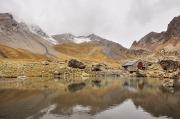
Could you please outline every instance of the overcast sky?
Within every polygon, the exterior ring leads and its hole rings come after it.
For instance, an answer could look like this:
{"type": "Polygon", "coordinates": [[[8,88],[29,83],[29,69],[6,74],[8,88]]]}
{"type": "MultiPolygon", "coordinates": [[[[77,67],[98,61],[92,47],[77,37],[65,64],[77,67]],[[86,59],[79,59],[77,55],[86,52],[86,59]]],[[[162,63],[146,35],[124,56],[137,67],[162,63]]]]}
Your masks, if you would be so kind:
{"type": "Polygon", "coordinates": [[[93,33],[105,38],[119,43],[126,47],[130,47],[130,46],[134,40],[138,40],[142,37],[148,33],[152,31],[159,32],[166,30],[168,24],[172,19],[174,17],[180,15],[180,0],[0,0],[0,12],[9,12],[13,14],[15,18],[19,21],[23,21],[29,24],[35,24],[39,26],[46,32],[52,35],[53,34],[71,33],[75,35],[85,35],[93,33]]]}

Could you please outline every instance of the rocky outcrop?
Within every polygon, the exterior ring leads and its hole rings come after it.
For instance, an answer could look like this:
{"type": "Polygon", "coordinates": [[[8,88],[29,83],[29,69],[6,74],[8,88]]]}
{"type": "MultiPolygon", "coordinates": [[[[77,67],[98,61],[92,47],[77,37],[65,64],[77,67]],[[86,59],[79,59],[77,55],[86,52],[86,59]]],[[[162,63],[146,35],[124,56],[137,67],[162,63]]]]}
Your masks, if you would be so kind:
{"type": "Polygon", "coordinates": [[[174,17],[172,21],[168,24],[168,27],[165,35],[167,36],[165,37],[170,37],[168,38],[173,37],[179,37],[180,39],[180,16],[176,17],[174,17]]]}
{"type": "Polygon", "coordinates": [[[71,59],[68,63],[68,66],[74,68],[85,69],[86,68],[85,64],[75,59],[71,59]]]}
{"type": "Polygon", "coordinates": [[[159,62],[159,63],[163,69],[171,72],[178,71],[176,70],[180,69],[180,63],[178,61],[168,60],[162,60],[160,61],[159,62]]]}
{"type": "Polygon", "coordinates": [[[166,31],[164,32],[159,33],[153,32],[152,32],[148,34],[138,41],[134,41],[131,47],[131,49],[143,49],[155,52],[160,51],[162,49],[166,49],[168,51],[180,51],[180,16],[176,17],[168,24],[168,27],[166,31]]]}

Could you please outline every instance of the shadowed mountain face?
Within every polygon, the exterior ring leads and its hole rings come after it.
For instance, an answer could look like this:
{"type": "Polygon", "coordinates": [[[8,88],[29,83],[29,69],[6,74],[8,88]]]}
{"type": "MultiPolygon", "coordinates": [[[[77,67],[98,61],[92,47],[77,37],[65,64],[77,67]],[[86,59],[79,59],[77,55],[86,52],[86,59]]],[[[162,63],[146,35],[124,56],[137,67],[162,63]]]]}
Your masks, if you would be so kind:
{"type": "Polygon", "coordinates": [[[7,13],[4,13],[0,14],[0,44],[17,49],[23,49],[35,54],[45,55],[50,56],[58,56],[59,53],[57,52],[53,49],[53,45],[47,38],[47,36],[42,36],[42,31],[41,33],[36,31],[31,31],[35,29],[31,29],[24,23],[18,23],[18,22],[14,20],[12,15],[7,13]]]}
{"type": "Polygon", "coordinates": [[[151,51],[158,51],[162,49],[166,49],[168,51],[180,51],[180,16],[176,17],[168,24],[168,26],[167,31],[159,33],[152,32],[148,34],[141,39],[138,42],[136,41],[135,40],[131,47],[131,49],[143,49],[151,51]]]}

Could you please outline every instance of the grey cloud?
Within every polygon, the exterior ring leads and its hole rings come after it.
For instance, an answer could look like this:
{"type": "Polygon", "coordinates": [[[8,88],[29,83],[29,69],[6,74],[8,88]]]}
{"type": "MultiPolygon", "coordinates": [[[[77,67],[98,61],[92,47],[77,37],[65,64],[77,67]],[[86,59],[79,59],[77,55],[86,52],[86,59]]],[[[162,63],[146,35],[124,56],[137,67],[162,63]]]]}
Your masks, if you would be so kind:
{"type": "Polygon", "coordinates": [[[160,17],[162,13],[169,11],[173,9],[179,9],[180,7],[180,1],[178,0],[138,0],[138,3],[137,0],[133,0],[131,4],[131,8],[128,14],[128,15],[127,19],[134,20],[134,21],[139,23],[140,24],[145,25],[145,24],[150,22],[154,17],[159,15],[160,17]]]}
{"type": "Polygon", "coordinates": [[[31,24],[36,24],[43,28],[47,33],[52,34],[59,34],[63,33],[68,32],[72,33],[76,35],[85,35],[90,33],[94,33],[99,35],[105,38],[118,42],[128,48],[134,40],[137,40],[144,35],[152,30],[159,31],[163,30],[169,21],[173,17],[179,13],[180,13],[180,0],[0,0],[0,12],[11,12],[15,17],[19,21],[24,21],[31,24]]]}

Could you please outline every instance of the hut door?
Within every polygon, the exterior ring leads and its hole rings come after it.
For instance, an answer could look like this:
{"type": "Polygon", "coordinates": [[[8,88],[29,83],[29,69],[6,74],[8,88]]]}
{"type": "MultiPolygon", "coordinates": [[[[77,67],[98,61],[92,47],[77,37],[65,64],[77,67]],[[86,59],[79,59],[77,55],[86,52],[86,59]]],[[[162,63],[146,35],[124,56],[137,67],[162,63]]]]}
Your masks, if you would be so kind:
{"type": "Polygon", "coordinates": [[[137,68],[142,70],[143,68],[143,63],[141,62],[139,62],[137,67],[139,67],[137,68]]]}

